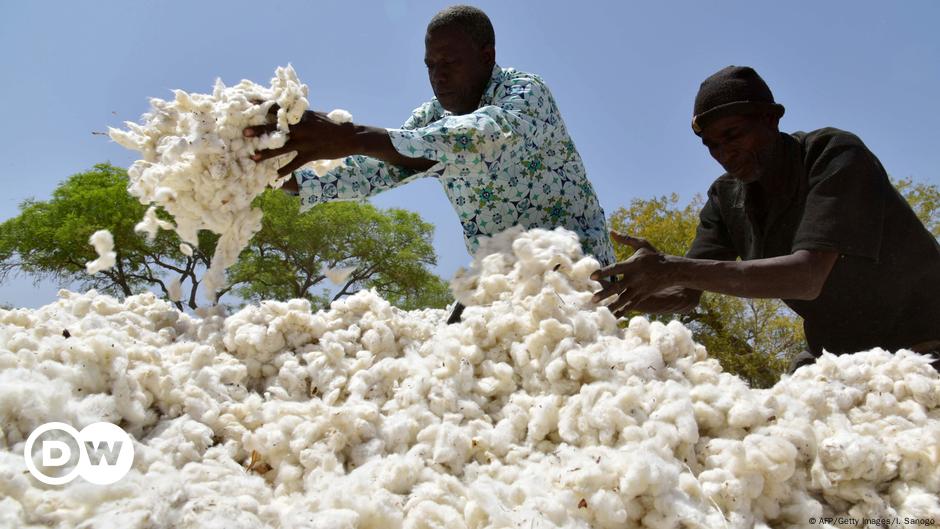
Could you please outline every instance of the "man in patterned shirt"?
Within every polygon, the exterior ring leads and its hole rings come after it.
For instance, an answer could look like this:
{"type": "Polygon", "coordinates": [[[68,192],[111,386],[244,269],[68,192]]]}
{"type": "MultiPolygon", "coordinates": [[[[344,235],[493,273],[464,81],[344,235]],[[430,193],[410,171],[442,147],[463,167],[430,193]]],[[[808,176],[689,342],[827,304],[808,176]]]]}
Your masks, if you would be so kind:
{"type": "MultiPolygon", "coordinates": [[[[254,156],[257,161],[292,152],[298,154],[278,172],[295,174],[283,187],[300,195],[303,211],[325,201],[362,199],[422,177],[438,177],[462,224],[466,246],[471,255],[477,248],[479,236],[490,236],[516,225],[552,229],[560,226],[578,233],[584,251],[596,257],[604,266],[615,262],[603,212],[550,91],[539,77],[495,64],[495,34],[486,14],[471,6],[453,6],[438,13],[427,26],[425,61],[435,98],[419,107],[399,130],[331,122],[323,113],[308,111],[299,123],[291,127],[289,140],[283,148],[261,151],[254,156]],[[343,165],[321,176],[300,166],[313,160],[345,158],[343,165]]],[[[245,128],[245,136],[260,135],[273,129],[272,125],[245,128]]]]}

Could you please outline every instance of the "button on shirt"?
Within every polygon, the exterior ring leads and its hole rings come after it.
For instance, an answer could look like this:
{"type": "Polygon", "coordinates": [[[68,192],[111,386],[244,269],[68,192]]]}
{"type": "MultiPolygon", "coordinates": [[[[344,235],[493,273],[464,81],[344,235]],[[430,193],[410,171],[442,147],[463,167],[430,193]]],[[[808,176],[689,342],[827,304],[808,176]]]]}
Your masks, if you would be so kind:
{"type": "Polygon", "coordinates": [[[940,245],[893,186],[878,159],[854,134],[828,127],[808,133],[780,134],[771,172],[782,185],[774,195],[757,198],[758,184],[744,184],[727,174],[717,179],[708,191],[708,200],[701,211],[699,228],[687,257],[723,260],[756,259],[787,255],[799,250],[828,250],[840,253],[817,300],[782,300],[804,319],[804,327],[811,352],[818,356],[823,349],[836,354],[856,352],[877,347],[894,350],[940,339],[940,245]]]}
{"type": "Polygon", "coordinates": [[[446,111],[435,98],[417,108],[401,129],[389,129],[388,133],[396,150],[406,156],[439,162],[424,172],[416,172],[366,156],[352,156],[345,159],[343,165],[319,177],[308,168],[296,171],[302,212],[319,203],[335,200],[359,200],[423,177],[438,177],[461,222],[468,251],[472,254],[477,250],[479,237],[494,235],[516,225],[531,229],[564,227],[579,234],[583,250],[607,266],[615,261],[603,211],[549,89],[537,75],[495,66],[477,111],[464,115],[454,115],[446,111]]]}

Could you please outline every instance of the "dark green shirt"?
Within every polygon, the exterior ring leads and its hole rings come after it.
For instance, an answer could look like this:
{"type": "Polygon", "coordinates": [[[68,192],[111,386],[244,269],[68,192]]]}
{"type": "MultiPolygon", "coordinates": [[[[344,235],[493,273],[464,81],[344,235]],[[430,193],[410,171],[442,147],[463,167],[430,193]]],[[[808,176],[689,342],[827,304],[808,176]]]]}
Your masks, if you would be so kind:
{"type": "Polygon", "coordinates": [[[853,134],[830,127],[807,133],[799,132],[789,135],[781,133],[773,161],[774,178],[784,187],[772,196],[763,197],[757,184],[744,184],[725,173],[709,189],[707,201],[700,214],[700,225],[687,257],[724,260],[748,260],[787,255],[801,249],[838,251],[839,256],[817,300],[782,300],[804,319],[804,327],[811,351],[818,356],[823,349],[836,354],[854,352],[879,347],[894,350],[940,339],[940,245],[890,182],[886,172],[874,154],[853,134]]]}

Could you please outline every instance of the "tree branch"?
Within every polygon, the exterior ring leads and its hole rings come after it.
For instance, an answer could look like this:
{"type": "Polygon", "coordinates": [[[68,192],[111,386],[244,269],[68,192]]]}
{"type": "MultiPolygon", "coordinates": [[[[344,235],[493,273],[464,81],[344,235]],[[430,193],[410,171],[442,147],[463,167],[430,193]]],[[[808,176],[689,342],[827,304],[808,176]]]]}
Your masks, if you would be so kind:
{"type": "Polygon", "coordinates": [[[186,270],[177,266],[162,261],[155,255],[151,254],[147,256],[150,257],[156,265],[174,272],[181,274],[185,274],[186,270]]]}

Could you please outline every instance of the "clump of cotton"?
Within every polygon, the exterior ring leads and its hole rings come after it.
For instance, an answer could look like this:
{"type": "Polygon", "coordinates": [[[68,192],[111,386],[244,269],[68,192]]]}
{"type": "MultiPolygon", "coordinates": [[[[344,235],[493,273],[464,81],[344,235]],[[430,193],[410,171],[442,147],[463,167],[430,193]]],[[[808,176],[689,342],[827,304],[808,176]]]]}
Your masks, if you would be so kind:
{"type": "Polygon", "coordinates": [[[182,298],[182,293],[181,278],[178,276],[172,278],[167,286],[167,296],[169,300],[175,302],[179,302],[182,298]]]}
{"type": "Polygon", "coordinates": [[[484,242],[470,267],[452,282],[457,297],[467,304],[462,323],[446,326],[444,310],[403,312],[368,290],[333,303],[329,310],[313,312],[308,301],[262,302],[226,316],[219,307],[189,315],[148,293],[120,301],[99,294],[62,292],[58,302],[36,310],[0,310],[0,518],[18,526],[211,527],[221,521],[236,527],[449,528],[530,527],[587,528],[644,527],[810,527],[809,519],[828,517],[937,519],[940,515],[940,378],[920,354],[876,350],[838,357],[827,355],[768,389],[755,389],[721,369],[683,325],[633,318],[624,329],[606,308],[591,304],[597,260],[583,255],[575,235],[563,230],[522,232],[518,227],[484,242]],[[77,481],[62,487],[44,486],[27,474],[22,450],[29,431],[53,419],[80,426],[102,420],[122,425],[135,439],[135,465],[124,480],[105,489],[77,481]]]}
{"type": "MultiPolygon", "coordinates": [[[[129,192],[143,203],[152,205],[135,229],[153,239],[159,229],[174,229],[182,239],[181,252],[189,256],[198,244],[197,234],[201,230],[208,230],[221,235],[211,262],[202,279],[205,293],[211,301],[225,283],[224,274],[261,226],[262,210],[251,207],[251,202],[268,187],[279,187],[285,179],[277,176],[277,169],[291,154],[257,163],[249,158],[258,150],[282,147],[287,139],[290,125],[297,124],[308,107],[308,87],[301,83],[292,67],[278,68],[268,88],[246,80],[228,88],[219,79],[210,95],[174,90],[174,100],[150,99],[151,111],[143,115],[141,124],[126,121],[127,130],[111,128],[109,132],[112,139],[123,146],[140,152],[143,157],[128,168],[129,192]],[[276,131],[257,137],[243,137],[243,128],[267,123],[270,118],[276,125],[276,131]],[[157,207],[162,207],[174,220],[175,224],[157,218],[157,207]],[[277,110],[273,117],[268,114],[276,106],[277,110]]],[[[340,110],[329,113],[332,119],[350,121],[352,116],[340,110]]],[[[339,161],[319,161],[317,167],[334,167],[339,161]]]]}
{"type": "Polygon", "coordinates": [[[98,230],[91,235],[89,239],[89,244],[93,246],[99,258],[86,263],[86,273],[93,274],[112,268],[116,262],[116,253],[114,250],[114,242],[112,234],[107,230],[98,230]]]}
{"type": "MultiPolygon", "coordinates": [[[[134,231],[146,235],[148,240],[152,242],[156,238],[157,234],[160,229],[167,230],[174,230],[173,223],[162,220],[157,216],[157,208],[151,205],[146,211],[143,219],[135,225],[134,231]]],[[[189,253],[184,251],[184,253],[189,253]]]]}
{"type": "MultiPolygon", "coordinates": [[[[307,87],[299,82],[293,67],[277,68],[269,88],[244,80],[232,87],[227,87],[218,79],[212,94],[193,94],[175,89],[175,100],[150,99],[151,111],[143,116],[143,124],[125,122],[128,130],[110,129],[110,137],[123,146],[140,152],[144,156],[129,168],[129,192],[143,203],[162,207],[174,218],[176,230],[183,242],[193,247],[198,245],[197,233],[201,230],[208,230],[221,235],[209,268],[202,280],[210,300],[224,284],[224,270],[235,262],[240,251],[260,228],[261,211],[251,207],[251,201],[269,186],[278,186],[282,182],[277,175],[277,159],[256,163],[249,158],[256,150],[281,147],[286,141],[289,126],[298,122],[307,108],[307,87]],[[273,105],[279,106],[276,115],[277,131],[255,138],[245,138],[242,133],[244,127],[265,124],[273,105]]],[[[152,237],[158,228],[166,228],[151,208],[137,228],[152,237]]]]}
{"type": "Polygon", "coordinates": [[[333,268],[324,266],[321,273],[335,285],[344,285],[350,276],[358,268],[354,266],[346,267],[337,267],[333,268]]]}

